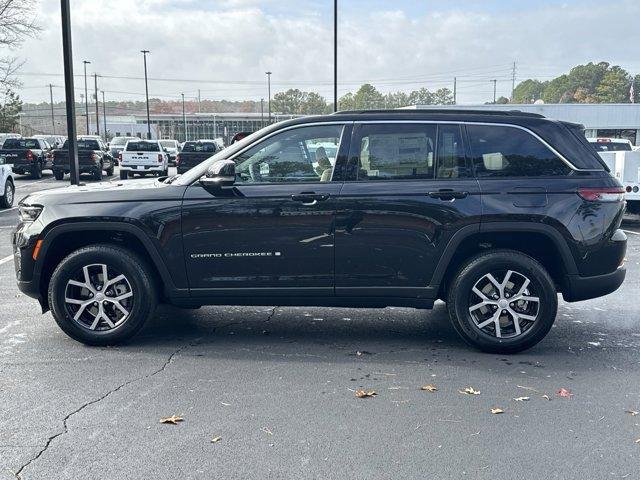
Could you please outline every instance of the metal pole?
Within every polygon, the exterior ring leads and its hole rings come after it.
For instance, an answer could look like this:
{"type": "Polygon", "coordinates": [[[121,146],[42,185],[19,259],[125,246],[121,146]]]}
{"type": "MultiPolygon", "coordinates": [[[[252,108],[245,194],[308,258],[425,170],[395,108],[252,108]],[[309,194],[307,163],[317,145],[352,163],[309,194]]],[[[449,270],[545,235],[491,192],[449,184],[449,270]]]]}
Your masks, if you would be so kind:
{"type": "Polygon", "coordinates": [[[515,90],[516,74],[516,63],[515,60],[513,64],[512,75],[512,86],[511,99],[511,103],[513,103],[514,94],[515,90]]]}
{"type": "Polygon", "coordinates": [[[454,81],[453,98],[453,102],[455,106],[457,103],[457,77],[454,77],[454,81]]]}
{"type": "Polygon", "coordinates": [[[52,127],[52,134],[55,135],[55,121],[54,106],[53,101],[52,84],[49,84],[50,94],[51,113],[52,127]]]}
{"type": "Polygon", "coordinates": [[[70,177],[72,185],[79,185],[79,174],[77,142],[76,132],[73,64],[71,29],[69,0],[61,0],[62,33],[63,41],[63,52],[65,83],[65,89],[66,111],[68,142],[70,166],[70,177]]]}
{"type": "Polygon", "coordinates": [[[261,128],[264,128],[264,100],[262,97],[261,102],[261,128]]]}
{"type": "Polygon", "coordinates": [[[338,38],[338,0],[334,0],[334,107],[333,109],[334,113],[338,111],[338,52],[338,44],[337,46],[338,38]]]}
{"type": "Polygon", "coordinates": [[[198,89],[198,113],[201,113],[201,91],[202,90],[198,89]]]}
{"type": "Polygon", "coordinates": [[[495,80],[492,80],[494,86],[493,91],[493,104],[497,103],[496,102],[496,90],[497,80],[493,79],[495,80]]]}
{"type": "Polygon", "coordinates": [[[105,92],[101,90],[102,95],[103,105],[103,112],[104,132],[104,136],[105,142],[108,142],[107,128],[106,109],[105,96],[105,92]]]}
{"type": "Polygon", "coordinates": [[[89,121],[88,98],[87,74],[87,72],[86,66],[92,62],[84,60],[83,62],[84,66],[84,72],[85,94],[85,106],[86,128],[86,134],[89,135],[90,133],[89,121]]]}
{"type": "Polygon", "coordinates": [[[268,81],[268,123],[271,124],[271,84],[270,80],[271,78],[272,72],[268,71],[266,73],[268,81]]]}
{"type": "Polygon", "coordinates": [[[184,93],[181,94],[182,98],[182,107],[183,125],[184,131],[185,141],[188,141],[187,130],[187,126],[185,108],[185,102],[184,93]]]}
{"type": "Polygon", "coordinates": [[[147,115],[148,139],[151,139],[150,116],[149,103],[148,84],[147,69],[146,54],[151,52],[147,50],[141,50],[141,53],[143,53],[144,61],[145,88],[146,96],[146,107],[147,115]]]}
{"type": "Polygon", "coordinates": [[[96,133],[99,137],[100,136],[100,132],[99,111],[98,92],[97,85],[97,73],[94,73],[94,93],[95,99],[96,121],[96,133]]]}

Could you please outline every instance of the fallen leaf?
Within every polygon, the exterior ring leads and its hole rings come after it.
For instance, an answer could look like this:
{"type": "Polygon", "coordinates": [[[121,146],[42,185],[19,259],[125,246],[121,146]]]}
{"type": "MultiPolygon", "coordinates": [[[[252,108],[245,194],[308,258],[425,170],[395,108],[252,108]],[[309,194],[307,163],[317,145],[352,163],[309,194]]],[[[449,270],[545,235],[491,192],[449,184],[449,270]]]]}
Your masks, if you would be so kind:
{"type": "Polygon", "coordinates": [[[160,419],[160,423],[167,424],[171,424],[176,425],[184,420],[183,417],[173,415],[170,417],[165,417],[160,419]]]}
{"type": "Polygon", "coordinates": [[[640,444],[640,438],[639,438],[635,440],[635,442],[636,444],[640,444]]]}
{"type": "Polygon", "coordinates": [[[497,408],[492,408],[491,411],[492,414],[500,414],[504,413],[504,410],[500,408],[496,407],[497,408]]]}
{"type": "Polygon", "coordinates": [[[435,385],[431,384],[427,384],[429,385],[425,385],[420,388],[423,391],[434,392],[438,391],[438,389],[435,385]]]}
{"type": "Polygon", "coordinates": [[[219,442],[222,438],[221,436],[217,436],[211,439],[211,443],[215,443],[219,442]]]}
{"type": "Polygon", "coordinates": [[[538,393],[538,389],[537,391],[535,388],[519,385],[517,385],[517,388],[520,388],[526,390],[532,391],[538,393]]]}
{"type": "Polygon", "coordinates": [[[357,390],[354,395],[358,398],[366,398],[375,396],[378,394],[373,390],[367,390],[369,391],[361,390],[357,390]]]}
{"type": "Polygon", "coordinates": [[[631,410],[626,410],[625,412],[631,415],[632,416],[637,416],[640,412],[631,410]]]}
{"type": "Polygon", "coordinates": [[[267,427],[263,427],[261,430],[266,433],[270,435],[273,435],[273,432],[267,427]]]}
{"type": "Polygon", "coordinates": [[[530,397],[522,396],[524,397],[518,397],[512,399],[515,401],[522,402],[531,400],[530,399],[530,397]]]}
{"type": "Polygon", "coordinates": [[[551,397],[550,399],[549,395],[545,394],[546,395],[542,395],[542,398],[547,399],[545,400],[551,401],[551,397]]]}
{"type": "Polygon", "coordinates": [[[472,395],[480,395],[481,392],[477,390],[476,390],[472,387],[467,387],[463,390],[459,390],[459,393],[463,394],[472,395]]]}
{"type": "Polygon", "coordinates": [[[570,390],[563,388],[561,388],[557,393],[558,396],[566,398],[571,398],[573,395],[570,390]]]}

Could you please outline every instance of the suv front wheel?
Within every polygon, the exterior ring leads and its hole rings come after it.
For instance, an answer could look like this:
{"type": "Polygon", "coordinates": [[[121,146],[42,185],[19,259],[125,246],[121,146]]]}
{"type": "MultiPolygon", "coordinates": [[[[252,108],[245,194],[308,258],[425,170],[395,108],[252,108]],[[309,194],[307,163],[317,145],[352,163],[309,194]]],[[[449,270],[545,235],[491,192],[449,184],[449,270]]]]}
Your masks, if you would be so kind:
{"type": "Polygon", "coordinates": [[[112,345],[126,341],[135,335],[153,313],[157,300],[151,273],[146,265],[135,255],[125,249],[109,245],[94,245],[79,249],[62,260],[53,273],[49,286],[48,297],[54,319],[65,333],[77,341],[90,345],[112,345]]]}
{"type": "Polygon", "coordinates": [[[498,250],[477,255],[466,262],[457,273],[449,289],[447,299],[449,313],[452,324],[465,341],[483,351],[494,353],[516,353],[530,348],[542,340],[552,327],[557,313],[557,294],[553,280],[541,264],[534,259],[522,253],[508,250],[498,250]]]}

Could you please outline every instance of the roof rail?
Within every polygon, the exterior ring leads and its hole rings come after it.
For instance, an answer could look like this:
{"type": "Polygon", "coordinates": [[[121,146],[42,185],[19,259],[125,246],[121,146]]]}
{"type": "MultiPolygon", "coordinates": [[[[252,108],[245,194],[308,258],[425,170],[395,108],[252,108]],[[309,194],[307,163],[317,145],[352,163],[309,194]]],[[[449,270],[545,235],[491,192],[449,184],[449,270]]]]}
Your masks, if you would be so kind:
{"type": "Polygon", "coordinates": [[[446,114],[478,114],[476,115],[515,116],[541,118],[545,118],[544,115],[530,112],[525,112],[518,110],[494,110],[456,108],[423,108],[421,109],[388,109],[366,110],[345,110],[336,112],[332,115],[351,114],[423,114],[427,113],[446,114]]]}

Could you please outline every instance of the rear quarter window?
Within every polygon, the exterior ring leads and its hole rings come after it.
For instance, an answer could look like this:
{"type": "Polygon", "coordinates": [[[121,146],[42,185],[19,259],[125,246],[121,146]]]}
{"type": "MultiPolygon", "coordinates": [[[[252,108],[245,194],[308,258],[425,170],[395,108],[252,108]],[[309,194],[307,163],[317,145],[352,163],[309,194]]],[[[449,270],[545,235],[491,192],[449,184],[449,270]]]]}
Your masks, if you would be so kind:
{"type": "Polygon", "coordinates": [[[537,138],[528,132],[515,127],[504,126],[468,125],[467,127],[476,175],[480,177],[530,177],[561,176],[568,175],[571,170],[559,157],[537,138]]]}

